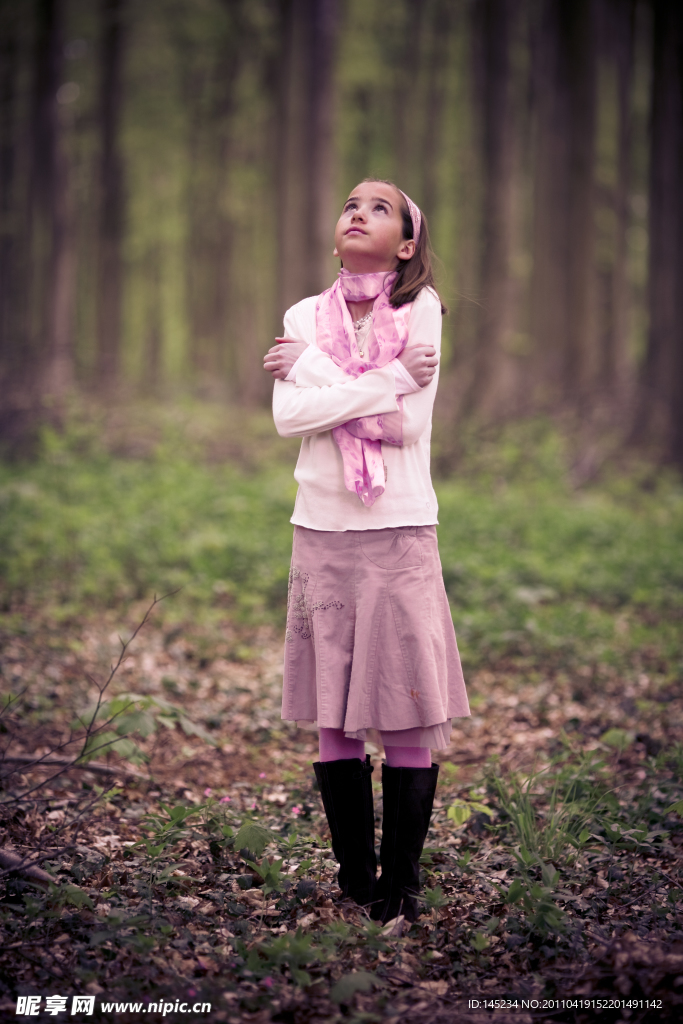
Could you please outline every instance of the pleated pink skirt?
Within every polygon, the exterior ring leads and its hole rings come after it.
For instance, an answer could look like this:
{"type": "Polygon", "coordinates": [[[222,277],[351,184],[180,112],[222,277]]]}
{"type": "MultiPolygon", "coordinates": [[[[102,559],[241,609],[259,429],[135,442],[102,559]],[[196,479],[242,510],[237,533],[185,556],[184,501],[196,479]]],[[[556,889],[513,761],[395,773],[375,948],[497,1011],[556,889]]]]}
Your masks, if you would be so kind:
{"type": "Polygon", "coordinates": [[[369,728],[392,734],[391,744],[443,749],[449,746],[452,718],[470,714],[452,619],[443,580],[435,526],[410,526],[377,530],[330,532],[295,526],[289,584],[282,711],[282,719],[343,730],[347,737],[365,740],[369,728]]]}

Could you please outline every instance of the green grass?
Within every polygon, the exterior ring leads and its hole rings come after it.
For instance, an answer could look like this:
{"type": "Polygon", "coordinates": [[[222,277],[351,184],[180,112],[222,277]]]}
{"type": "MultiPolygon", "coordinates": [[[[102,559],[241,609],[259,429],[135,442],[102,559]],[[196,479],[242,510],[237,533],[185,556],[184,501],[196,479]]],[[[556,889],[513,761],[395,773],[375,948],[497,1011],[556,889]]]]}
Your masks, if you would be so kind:
{"type": "MultiPolygon", "coordinates": [[[[296,489],[289,449],[284,460],[246,470],[227,463],[210,464],[179,444],[161,444],[145,458],[117,457],[92,444],[81,451],[75,443],[48,433],[41,458],[23,466],[0,465],[0,601],[5,612],[40,606],[56,616],[90,614],[182,587],[169,606],[169,614],[201,618],[228,614],[242,621],[284,623],[292,528],[289,522],[296,489]]],[[[683,665],[680,637],[683,600],[683,492],[677,481],[663,478],[649,491],[623,476],[599,487],[573,492],[564,484],[558,456],[546,450],[538,467],[518,467],[506,482],[487,470],[439,482],[439,541],[445,579],[464,660],[470,668],[515,659],[536,670],[548,665],[560,670],[598,662],[622,669],[626,664],[673,678],[683,665]]]]}

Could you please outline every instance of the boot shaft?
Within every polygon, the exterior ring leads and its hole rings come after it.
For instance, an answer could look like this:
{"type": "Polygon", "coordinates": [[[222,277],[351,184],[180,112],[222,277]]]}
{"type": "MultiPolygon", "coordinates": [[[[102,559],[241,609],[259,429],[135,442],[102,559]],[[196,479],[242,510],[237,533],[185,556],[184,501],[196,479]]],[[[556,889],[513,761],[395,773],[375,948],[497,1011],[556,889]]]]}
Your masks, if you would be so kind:
{"type": "Polygon", "coordinates": [[[415,897],[419,891],[419,863],[429,827],[438,777],[439,766],[434,764],[429,768],[410,768],[383,766],[382,781],[384,808],[380,860],[382,873],[376,888],[376,896],[380,898],[373,906],[372,917],[386,922],[402,912],[410,922],[416,919],[418,911],[415,897]]]}
{"type": "Polygon", "coordinates": [[[333,852],[340,865],[338,880],[344,896],[350,896],[365,905],[371,900],[377,865],[374,844],[374,811],[371,779],[373,768],[368,755],[364,763],[358,758],[313,763],[314,768],[331,834],[333,852]]]}

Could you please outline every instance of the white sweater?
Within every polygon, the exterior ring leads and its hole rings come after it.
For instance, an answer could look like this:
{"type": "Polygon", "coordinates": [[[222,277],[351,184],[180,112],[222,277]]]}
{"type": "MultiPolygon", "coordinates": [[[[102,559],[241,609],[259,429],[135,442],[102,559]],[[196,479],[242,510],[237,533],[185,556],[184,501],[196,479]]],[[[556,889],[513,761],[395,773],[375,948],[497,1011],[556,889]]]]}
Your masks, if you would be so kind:
{"type": "MultiPolygon", "coordinates": [[[[382,442],[386,479],[385,491],[369,509],[344,486],[342,454],[332,435],[333,427],[362,416],[398,413],[396,377],[391,363],[352,379],[326,354],[316,346],[316,296],[306,298],[288,310],[284,319],[284,336],[304,341],[309,345],[295,365],[296,380],[275,380],[272,411],[279,436],[304,438],[294,475],[299,485],[291,523],[320,531],[366,530],[400,526],[437,524],[437,501],[430,477],[430,444],[433,406],[438,382],[438,367],[429,385],[403,397],[403,445],[399,447],[382,442]]],[[[441,305],[434,291],[424,288],[415,301],[410,315],[408,345],[420,342],[431,343],[440,357],[441,329],[441,305]]]]}

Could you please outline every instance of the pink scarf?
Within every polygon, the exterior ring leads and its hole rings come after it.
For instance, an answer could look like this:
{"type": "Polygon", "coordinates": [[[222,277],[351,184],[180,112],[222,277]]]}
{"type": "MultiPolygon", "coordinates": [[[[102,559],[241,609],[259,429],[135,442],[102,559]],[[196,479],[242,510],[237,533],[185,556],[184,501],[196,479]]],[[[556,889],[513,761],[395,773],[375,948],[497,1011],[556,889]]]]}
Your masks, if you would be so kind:
{"type": "MultiPolygon", "coordinates": [[[[384,366],[402,351],[408,339],[408,325],[412,304],[407,304],[395,309],[389,302],[391,288],[396,277],[396,272],[352,274],[342,268],[335,284],[319,296],[316,308],[317,346],[329,355],[346,373],[355,378],[367,370],[384,366]],[[366,359],[360,359],[347,301],[360,302],[374,298],[372,325],[366,341],[366,359]]],[[[346,424],[333,429],[333,436],[341,451],[343,462],[345,488],[357,495],[368,508],[385,491],[385,476],[380,441],[356,437],[346,429],[346,424]]],[[[363,417],[364,422],[377,417],[363,417]]]]}

